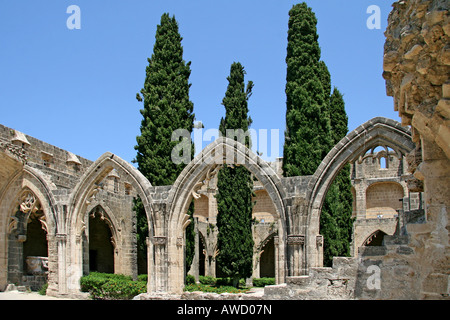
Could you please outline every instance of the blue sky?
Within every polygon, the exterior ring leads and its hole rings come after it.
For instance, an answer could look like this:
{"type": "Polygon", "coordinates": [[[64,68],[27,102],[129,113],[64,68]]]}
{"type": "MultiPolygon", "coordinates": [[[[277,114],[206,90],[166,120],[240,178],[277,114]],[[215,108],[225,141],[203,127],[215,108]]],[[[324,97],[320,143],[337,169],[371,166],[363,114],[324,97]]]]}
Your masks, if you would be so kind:
{"type": "MultiPolygon", "coordinates": [[[[143,106],[134,98],[143,85],[148,57],[152,54],[156,28],[162,14],[166,12],[176,16],[183,39],[185,61],[191,61],[190,96],[197,119],[203,122],[205,129],[217,128],[224,111],[221,102],[225,93],[231,62],[240,61],[247,71],[246,80],[252,80],[255,84],[249,106],[253,129],[279,129],[280,157],[284,140],[285,120],[285,100],[286,54],[288,13],[292,5],[302,1],[278,0],[158,0],[110,1],[90,0],[50,1],[0,0],[0,123],[93,161],[108,150],[130,162],[135,156],[136,137],[140,132],[141,117],[139,110],[143,106]],[[81,11],[81,29],[69,30],[65,24],[70,15],[66,11],[70,5],[78,5],[81,11]]],[[[316,14],[322,57],[331,72],[332,82],[344,95],[350,131],[377,115],[399,120],[391,97],[387,97],[382,72],[384,33],[392,1],[380,0],[312,0],[306,1],[316,14]],[[377,5],[381,10],[381,29],[367,29],[366,22],[370,15],[366,11],[370,5],[377,5]]],[[[271,160],[270,148],[263,158],[271,160]]]]}

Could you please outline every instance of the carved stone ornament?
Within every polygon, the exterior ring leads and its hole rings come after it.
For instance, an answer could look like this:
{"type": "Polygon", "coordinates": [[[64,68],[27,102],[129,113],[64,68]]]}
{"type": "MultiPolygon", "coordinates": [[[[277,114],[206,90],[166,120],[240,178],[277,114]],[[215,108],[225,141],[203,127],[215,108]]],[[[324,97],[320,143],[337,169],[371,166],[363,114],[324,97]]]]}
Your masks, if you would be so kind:
{"type": "Polygon", "coordinates": [[[39,201],[36,200],[36,198],[32,192],[28,191],[25,191],[21,196],[19,200],[20,202],[19,208],[20,206],[20,211],[26,214],[30,213],[34,213],[38,211],[40,209],[40,205],[39,201]]]}
{"type": "Polygon", "coordinates": [[[305,236],[303,235],[289,235],[287,241],[288,244],[291,245],[303,245],[305,242],[305,236]]]}
{"type": "Polygon", "coordinates": [[[183,246],[184,238],[182,237],[177,237],[176,244],[178,246],[183,246]]]}
{"type": "Polygon", "coordinates": [[[167,242],[167,238],[163,236],[154,236],[152,239],[152,243],[155,245],[165,245],[167,242]]]}
{"type": "Polygon", "coordinates": [[[317,237],[316,235],[316,245],[319,247],[323,246],[323,237],[322,235],[318,235],[317,237]]]}
{"type": "Polygon", "coordinates": [[[222,166],[223,165],[218,165],[216,166],[211,168],[206,174],[205,178],[202,180],[196,183],[192,191],[192,195],[194,198],[195,199],[199,199],[201,196],[198,192],[202,187],[206,185],[207,186],[209,182],[213,179],[218,172],[222,166]]]}
{"type": "Polygon", "coordinates": [[[0,150],[3,150],[8,153],[14,156],[15,157],[24,164],[28,163],[27,162],[27,155],[25,149],[22,147],[18,146],[6,141],[0,141],[0,150]]]}

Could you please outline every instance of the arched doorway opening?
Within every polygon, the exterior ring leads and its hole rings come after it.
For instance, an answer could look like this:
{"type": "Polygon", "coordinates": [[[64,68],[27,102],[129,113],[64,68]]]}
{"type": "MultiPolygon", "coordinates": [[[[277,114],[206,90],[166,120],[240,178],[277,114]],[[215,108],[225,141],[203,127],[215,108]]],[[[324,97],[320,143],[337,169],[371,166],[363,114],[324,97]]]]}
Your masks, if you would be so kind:
{"type": "Polygon", "coordinates": [[[19,204],[16,213],[11,216],[11,221],[9,225],[8,258],[8,282],[25,286],[35,291],[40,289],[47,282],[48,270],[48,254],[47,227],[45,215],[40,202],[32,191],[24,189],[19,198],[19,204]]]}
{"type": "Polygon", "coordinates": [[[98,206],[93,209],[89,215],[89,272],[95,271],[105,273],[114,273],[114,247],[112,241],[113,238],[111,229],[107,222],[104,210],[101,206],[98,206]]]}
{"type": "MultiPolygon", "coordinates": [[[[187,212],[193,197],[200,197],[198,192],[223,165],[243,165],[261,184],[266,191],[274,206],[277,219],[273,226],[278,232],[279,238],[278,245],[282,250],[276,250],[278,255],[276,259],[275,273],[276,283],[281,283],[285,281],[286,260],[285,258],[286,228],[285,204],[283,200],[285,196],[285,190],[277,173],[269,165],[250,150],[237,142],[221,136],[199,153],[185,168],[173,185],[166,201],[169,205],[169,219],[166,256],[168,257],[168,273],[167,292],[181,292],[184,285],[184,265],[179,262],[184,261],[185,241],[184,233],[189,219],[187,212]]],[[[208,249],[213,253],[212,258],[221,253],[208,244],[208,249]]]]}
{"type": "Polygon", "coordinates": [[[384,238],[386,235],[386,233],[380,230],[378,230],[373,233],[364,241],[363,246],[382,246],[383,244],[384,238]]]}
{"type": "Polygon", "coordinates": [[[271,238],[264,246],[261,252],[260,259],[260,276],[261,278],[265,277],[269,277],[271,278],[275,277],[275,252],[274,237],[271,237],[271,238]]]}

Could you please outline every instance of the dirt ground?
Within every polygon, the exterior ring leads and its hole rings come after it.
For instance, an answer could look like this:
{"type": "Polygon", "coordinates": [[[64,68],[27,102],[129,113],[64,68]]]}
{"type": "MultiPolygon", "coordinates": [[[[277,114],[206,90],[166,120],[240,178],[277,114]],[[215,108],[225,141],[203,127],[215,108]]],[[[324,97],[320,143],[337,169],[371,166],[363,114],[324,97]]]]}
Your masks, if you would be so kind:
{"type": "Polygon", "coordinates": [[[14,290],[15,291],[0,292],[0,300],[76,300],[78,299],[60,298],[43,295],[38,294],[40,293],[34,292],[21,292],[14,290]]]}

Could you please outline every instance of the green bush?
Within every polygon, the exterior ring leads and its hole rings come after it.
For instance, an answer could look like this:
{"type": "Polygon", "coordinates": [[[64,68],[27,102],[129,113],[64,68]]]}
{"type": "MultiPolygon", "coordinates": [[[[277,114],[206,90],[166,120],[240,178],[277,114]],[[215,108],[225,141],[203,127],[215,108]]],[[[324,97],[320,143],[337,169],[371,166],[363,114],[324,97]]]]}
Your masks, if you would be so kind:
{"type": "Polygon", "coordinates": [[[201,284],[214,286],[216,283],[216,281],[217,279],[211,276],[199,276],[199,281],[201,284]]]}
{"type": "Polygon", "coordinates": [[[238,289],[232,286],[214,286],[202,284],[201,283],[199,284],[189,284],[185,286],[185,291],[189,291],[190,292],[194,291],[198,291],[214,293],[218,293],[218,294],[227,292],[228,293],[240,293],[248,291],[248,288],[238,289]]]}
{"type": "Polygon", "coordinates": [[[199,291],[217,293],[225,293],[223,292],[232,293],[240,293],[248,291],[248,288],[245,287],[245,279],[240,279],[239,284],[240,288],[235,288],[237,287],[232,286],[232,278],[215,278],[211,276],[199,276],[199,284],[186,282],[185,290],[190,292],[195,291],[199,291]]]}
{"type": "Polygon", "coordinates": [[[46,292],[48,287],[48,283],[45,283],[38,292],[40,295],[46,295],[46,292]]]}
{"type": "Polygon", "coordinates": [[[142,274],[138,275],[137,280],[138,278],[138,281],[148,282],[148,275],[146,274],[142,274]]]}
{"type": "Polygon", "coordinates": [[[132,281],[132,277],[128,276],[115,274],[109,274],[96,272],[92,272],[88,275],[84,276],[80,279],[81,291],[85,292],[89,292],[92,298],[98,300],[107,300],[130,299],[139,294],[146,292],[147,282],[143,280],[147,277],[142,276],[138,281],[132,281]]]}
{"type": "Polygon", "coordinates": [[[253,278],[252,282],[254,287],[263,287],[267,285],[274,285],[275,283],[275,278],[270,278],[264,277],[266,278],[253,278]]]}
{"type": "Polygon", "coordinates": [[[188,275],[187,274],[185,282],[187,286],[189,284],[194,284],[196,283],[195,278],[193,275],[188,275]]]}

